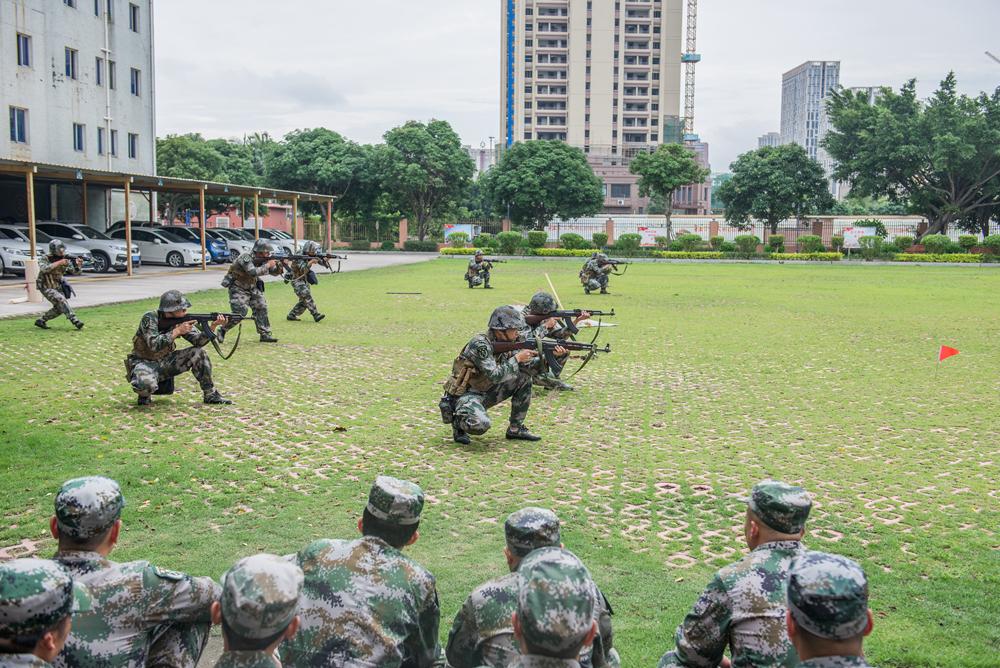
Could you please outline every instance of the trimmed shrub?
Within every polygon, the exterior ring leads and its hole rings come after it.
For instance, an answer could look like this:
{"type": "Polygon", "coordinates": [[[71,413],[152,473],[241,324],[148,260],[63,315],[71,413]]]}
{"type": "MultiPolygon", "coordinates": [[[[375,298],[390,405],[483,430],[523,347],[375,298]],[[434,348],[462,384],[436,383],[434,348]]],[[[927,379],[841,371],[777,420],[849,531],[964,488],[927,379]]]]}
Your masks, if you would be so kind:
{"type": "Polygon", "coordinates": [[[671,246],[671,242],[668,237],[660,236],[656,236],[654,239],[657,248],[661,250],[665,249],[671,246]]]}
{"type": "Polygon", "coordinates": [[[534,230],[527,233],[527,243],[530,248],[540,248],[544,247],[547,240],[547,233],[543,231],[534,230]]]}
{"type": "Polygon", "coordinates": [[[601,249],[607,246],[608,240],[608,235],[602,232],[592,233],[592,242],[595,248],[601,249]]]}
{"type": "Polygon", "coordinates": [[[438,252],[438,246],[437,242],[430,240],[418,241],[420,240],[408,240],[404,242],[404,250],[414,252],[438,252]]]}
{"type": "Polygon", "coordinates": [[[895,245],[899,248],[901,252],[905,253],[914,243],[914,238],[911,236],[904,235],[900,236],[897,236],[894,241],[895,245]]]}
{"type": "Polygon", "coordinates": [[[588,249],[590,246],[589,242],[580,235],[575,233],[565,233],[560,238],[560,244],[563,249],[576,250],[588,249]]]}
{"type": "Polygon", "coordinates": [[[773,253],[784,253],[784,235],[772,235],[768,238],[767,251],[773,253]]]}
{"type": "Polygon", "coordinates": [[[534,250],[533,254],[537,256],[564,257],[589,257],[593,254],[593,250],[583,249],[551,248],[540,248],[534,250]]]}
{"type": "Polygon", "coordinates": [[[669,251],[674,252],[683,252],[683,244],[679,240],[675,239],[670,243],[668,247],[669,251]]]}
{"type": "Polygon", "coordinates": [[[441,255],[471,256],[476,252],[476,248],[455,248],[445,247],[440,250],[441,255]]]}
{"type": "Polygon", "coordinates": [[[380,250],[385,251],[392,251],[396,250],[395,243],[387,240],[380,243],[380,250]]]}
{"type": "Polygon", "coordinates": [[[882,238],[878,236],[862,236],[859,240],[860,250],[863,258],[867,261],[875,259],[882,252],[882,238]]]}
{"type": "Polygon", "coordinates": [[[498,245],[499,252],[506,255],[512,255],[516,253],[518,248],[522,247],[523,239],[522,234],[512,231],[508,231],[499,233],[496,238],[498,245]]]}
{"type": "Polygon", "coordinates": [[[1000,234],[994,234],[986,237],[984,240],[982,245],[988,249],[991,254],[1000,255],[1000,234]]]}
{"type": "Polygon", "coordinates": [[[966,252],[970,251],[974,247],[978,245],[979,241],[977,236],[973,235],[960,235],[958,241],[959,246],[966,252]]]}
{"type": "Polygon", "coordinates": [[[720,236],[714,236],[709,239],[712,249],[717,251],[721,250],[721,246],[725,241],[724,237],[720,236]]]}
{"type": "Polygon", "coordinates": [[[948,245],[952,242],[950,240],[945,234],[933,234],[931,235],[926,235],[921,239],[921,243],[925,246],[926,253],[933,254],[943,254],[947,252],[948,245]]]}
{"type": "Polygon", "coordinates": [[[757,253],[757,247],[760,243],[760,239],[754,235],[739,235],[734,238],[735,245],[738,252],[749,257],[757,253]]]}
{"type": "Polygon", "coordinates": [[[473,239],[473,245],[477,247],[482,247],[484,248],[489,246],[495,242],[495,239],[493,235],[489,233],[482,233],[473,239]]]}
{"type": "Polygon", "coordinates": [[[464,248],[470,236],[464,231],[458,231],[452,233],[447,236],[447,240],[453,248],[464,248]]]}
{"type": "Polygon", "coordinates": [[[704,246],[704,241],[700,235],[694,234],[686,234],[678,236],[678,240],[682,246],[682,250],[689,252],[699,251],[704,246]]]}
{"type": "Polygon", "coordinates": [[[620,235],[617,239],[615,246],[617,250],[627,253],[633,253],[639,250],[641,244],[642,238],[640,234],[630,233],[620,235]]]}
{"type": "Polygon", "coordinates": [[[983,260],[983,256],[978,254],[968,254],[964,253],[946,254],[914,253],[901,253],[895,255],[893,259],[899,262],[944,262],[967,263],[978,263],[983,260]]]}
{"type": "Polygon", "coordinates": [[[800,253],[821,253],[825,251],[825,248],[822,242],[822,238],[817,235],[805,235],[798,237],[797,241],[800,248],[800,253]]]}
{"type": "Polygon", "coordinates": [[[841,235],[835,235],[831,237],[831,250],[838,252],[842,252],[844,247],[844,237],[841,235]]]}
{"type": "Polygon", "coordinates": [[[719,243],[718,250],[724,253],[735,253],[737,250],[737,245],[733,242],[727,241],[723,241],[719,243]]]}
{"type": "Polygon", "coordinates": [[[686,251],[681,252],[663,251],[653,251],[652,254],[655,257],[669,259],[724,259],[724,253],[717,251],[704,251],[700,252],[686,251]]]}
{"type": "Polygon", "coordinates": [[[355,239],[350,242],[350,249],[355,251],[366,250],[371,250],[371,245],[368,240],[359,239],[355,239]]]}
{"type": "Polygon", "coordinates": [[[810,261],[839,261],[843,259],[843,254],[835,252],[803,252],[801,253],[771,253],[770,258],[775,260],[810,261]]]}

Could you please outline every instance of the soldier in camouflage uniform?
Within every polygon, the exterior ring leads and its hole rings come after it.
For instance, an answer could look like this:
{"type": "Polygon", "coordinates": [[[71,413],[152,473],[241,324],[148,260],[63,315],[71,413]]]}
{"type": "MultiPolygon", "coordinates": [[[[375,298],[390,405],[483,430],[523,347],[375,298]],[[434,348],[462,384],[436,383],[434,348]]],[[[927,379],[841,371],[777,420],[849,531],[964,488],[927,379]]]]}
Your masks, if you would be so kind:
{"type": "MultiPolygon", "coordinates": [[[[153,393],[173,393],[173,378],[190,370],[201,386],[204,402],[210,404],[232,404],[231,400],[225,398],[215,389],[212,377],[212,362],[203,347],[209,342],[208,336],[195,328],[195,321],[182,323],[167,331],[160,331],[158,321],[160,317],[182,318],[192,305],[180,291],[170,290],[162,294],[158,310],[145,312],[133,340],[133,349],[125,361],[128,380],[137,394],[139,406],[150,405],[153,393]],[[192,346],[178,351],[175,340],[182,338],[190,342],[192,346]],[[169,391],[163,392],[160,388],[161,384],[169,391]]],[[[227,322],[225,316],[221,316],[208,326],[215,332],[227,322]]]]}
{"type": "Polygon", "coordinates": [[[584,288],[586,294],[599,289],[601,294],[608,294],[609,274],[613,271],[614,267],[608,261],[608,257],[603,253],[599,252],[593,254],[591,258],[587,261],[581,270],[579,276],[584,288]]]}
{"type": "Polygon", "coordinates": [[[511,413],[506,438],[533,441],[541,440],[522,424],[530,407],[531,393],[531,377],[522,366],[533,362],[538,355],[534,349],[494,354],[493,343],[497,341],[513,341],[522,340],[527,327],[520,310],[512,306],[501,306],[494,310],[489,320],[489,332],[474,336],[453,363],[452,374],[445,383],[445,394],[439,403],[443,422],[452,424],[454,441],[463,444],[472,443],[469,434],[482,435],[492,426],[486,410],[511,397],[511,413]]]}
{"type": "MultiPolygon", "coordinates": [[[[316,281],[312,266],[324,261],[318,257],[310,260],[298,259],[292,261],[285,275],[285,282],[291,282],[294,293],[298,297],[298,301],[292,308],[286,319],[290,321],[296,321],[307,309],[316,323],[325,318],[324,314],[320,313],[312,297],[309,285],[309,275],[312,274],[314,283],[316,281]]],[[[305,241],[302,247],[303,255],[317,255],[321,249],[318,243],[314,241],[305,241]]]]}
{"type": "Polygon", "coordinates": [[[802,661],[798,666],[806,668],[871,668],[863,655],[863,638],[871,633],[874,619],[868,607],[868,583],[864,572],[860,565],[846,557],[808,550],[792,564],[787,587],[787,631],[802,661]]]}
{"type": "Polygon", "coordinates": [[[659,667],[684,666],[699,668],[713,668],[723,662],[724,652],[728,644],[733,668],[772,666],[791,667],[797,665],[798,657],[787,636],[785,627],[786,589],[790,564],[805,551],[801,543],[812,502],[804,489],[773,480],[766,480],[754,486],[748,499],[744,532],[746,544],[752,551],[742,559],[718,571],[676,632],[676,648],[661,658],[659,667]]]}
{"type": "MultiPolygon", "coordinates": [[[[230,266],[228,271],[222,282],[222,286],[228,288],[231,312],[242,316],[246,315],[248,308],[252,310],[255,324],[261,342],[278,342],[272,335],[262,277],[266,275],[281,275],[283,270],[280,264],[270,257],[274,247],[265,239],[258,239],[250,252],[241,254],[230,266]]],[[[218,335],[221,342],[231,325],[220,328],[218,335]]]]}
{"type": "Polygon", "coordinates": [[[259,554],[239,560],[223,577],[221,601],[212,604],[213,623],[222,624],[224,651],[215,668],[281,668],[275,656],[275,652],[282,642],[295,636],[299,623],[297,613],[304,575],[299,567],[271,554],[259,554]]]}
{"type": "Polygon", "coordinates": [[[195,667],[206,643],[210,626],[210,606],[220,595],[220,586],[209,577],[196,577],[158,568],[145,561],[118,563],[107,559],[117,542],[121,525],[120,515],[125,503],[119,485],[114,481],[100,476],[72,479],[63,484],[55,498],[55,514],[51,521],[52,534],[59,541],[59,550],[54,558],[90,591],[94,601],[92,610],[74,616],[73,628],[64,650],[53,663],[58,667],[103,666],[138,668],[146,666],[195,667]]]}
{"type": "MultiPolygon", "coordinates": [[[[557,372],[552,369],[542,370],[540,365],[532,366],[529,370],[534,385],[549,389],[564,391],[572,391],[573,387],[563,381],[559,378],[562,368],[557,372]]],[[[573,336],[561,320],[554,318],[549,318],[532,329],[529,328],[528,333],[535,338],[567,339],[573,336]]],[[[522,308],[523,315],[543,315],[558,309],[558,305],[554,297],[548,293],[540,291],[533,295],[528,305],[522,308]]],[[[575,318],[574,325],[589,318],[590,312],[582,311],[580,316],[575,318]]],[[[568,357],[568,353],[558,357],[563,364],[568,357]]]]}
{"type": "MultiPolygon", "coordinates": [[[[512,513],[505,521],[506,546],[504,552],[510,573],[485,583],[472,592],[455,618],[449,637],[446,652],[449,666],[453,668],[473,668],[480,666],[503,668],[514,662],[520,653],[514,634],[511,615],[517,610],[518,570],[525,557],[534,550],[545,547],[561,547],[559,519],[551,510],[529,507],[512,513]]],[[[593,588],[595,619],[598,623],[599,632],[592,643],[585,644],[581,649],[579,663],[584,668],[618,667],[620,662],[617,652],[612,646],[613,642],[610,605],[595,584],[593,588]]]]}
{"type": "Polygon", "coordinates": [[[0,668],[50,668],[53,660],[61,652],[70,632],[72,614],[86,611],[90,604],[89,594],[61,565],[49,560],[26,558],[0,564],[0,668]]]}
{"type": "Polygon", "coordinates": [[[470,260],[465,277],[468,283],[470,289],[480,285],[484,285],[484,289],[492,289],[490,283],[492,263],[484,261],[484,256],[482,250],[477,250],[472,260],[470,260]]]}
{"type": "Polygon", "coordinates": [[[81,273],[82,259],[78,258],[74,261],[65,258],[65,245],[61,240],[53,239],[49,244],[49,252],[39,260],[39,272],[36,282],[36,289],[52,304],[52,308],[35,321],[36,326],[43,329],[48,329],[47,321],[54,319],[64,314],[79,331],[85,324],[79,320],[69,304],[66,296],[62,290],[62,286],[64,274],[75,275],[81,273]]]}
{"type": "Polygon", "coordinates": [[[301,619],[300,632],[281,649],[283,664],[295,667],[377,666],[381,668],[428,668],[438,662],[440,653],[438,638],[440,611],[434,575],[402,553],[402,549],[416,541],[425,495],[415,483],[379,475],[371,489],[367,505],[358,525],[363,537],[356,540],[316,540],[291,558],[302,568],[305,578],[299,613],[301,619]]]}
{"type": "Polygon", "coordinates": [[[522,562],[518,570],[517,608],[513,620],[514,633],[520,645],[521,656],[508,665],[512,668],[578,668],[581,648],[592,642],[597,632],[597,623],[594,618],[594,585],[587,570],[577,557],[565,549],[554,547],[546,547],[532,551],[522,562]]]}

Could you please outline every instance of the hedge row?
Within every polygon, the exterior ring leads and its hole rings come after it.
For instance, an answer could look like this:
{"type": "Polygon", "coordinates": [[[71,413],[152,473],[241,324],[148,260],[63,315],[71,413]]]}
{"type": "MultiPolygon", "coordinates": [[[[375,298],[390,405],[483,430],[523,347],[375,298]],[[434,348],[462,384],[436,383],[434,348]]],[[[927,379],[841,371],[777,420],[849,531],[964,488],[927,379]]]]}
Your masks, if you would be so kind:
{"type": "Polygon", "coordinates": [[[900,253],[893,256],[894,261],[903,262],[943,262],[966,263],[979,263],[984,260],[984,256],[977,254],[956,253],[944,254],[920,253],[900,253]]]}
{"type": "Polygon", "coordinates": [[[702,251],[655,251],[651,254],[655,257],[667,259],[723,259],[726,255],[722,252],[702,251]]]}
{"type": "Polygon", "coordinates": [[[843,254],[836,252],[812,252],[810,253],[770,253],[769,258],[773,260],[810,261],[839,261],[843,259],[843,254]]]}
{"type": "Polygon", "coordinates": [[[598,251],[591,249],[577,249],[555,248],[535,248],[533,254],[539,256],[575,257],[589,257],[598,251]]]}
{"type": "Polygon", "coordinates": [[[477,249],[473,248],[459,248],[448,247],[440,249],[440,254],[445,255],[474,255],[477,249]]]}

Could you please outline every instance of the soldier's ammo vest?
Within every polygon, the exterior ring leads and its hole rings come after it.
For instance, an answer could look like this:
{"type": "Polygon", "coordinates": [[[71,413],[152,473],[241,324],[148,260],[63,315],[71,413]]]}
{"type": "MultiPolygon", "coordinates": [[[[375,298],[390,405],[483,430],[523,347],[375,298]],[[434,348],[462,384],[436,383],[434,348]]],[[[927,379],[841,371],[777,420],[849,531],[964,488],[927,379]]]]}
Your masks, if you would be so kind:
{"type": "MultiPolygon", "coordinates": [[[[68,263],[50,270],[44,273],[39,273],[38,277],[36,280],[36,286],[38,290],[43,290],[48,289],[59,290],[64,275],[69,267],[68,263]]],[[[55,261],[64,258],[57,258],[54,261],[50,255],[45,261],[50,264],[55,261]]]]}
{"type": "MultiPolygon", "coordinates": [[[[241,289],[249,291],[255,289],[259,277],[246,271],[244,264],[245,260],[249,254],[244,254],[231,264],[228,270],[227,274],[222,283],[223,287],[227,287],[234,286],[241,289]]],[[[252,256],[250,262],[252,266],[252,256]]]]}
{"type": "MultiPolygon", "coordinates": [[[[445,392],[457,397],[470,391],[485,393],[495,384],[479,370],[475,364],[463,356],[466,349],[462,353],[454,360],[451,375],[445,382],[444,386],[445,392]]],[[[505,353],[500,357],[505,360],[514,353],[505,353]]]]}
{"type": "Polygon", "coordinates": [[[289,272],[291,277],[290,281],[299,281],[306,280],[308,275],[311,270],[308,261],[302,260],[297,260],[291,263],[291,267],[289,272]]]}
{"type": "Polygon", "coordinates": [[[158,351],[152,350],[147,344],[145,338],[140,335],[141,327],[133,337],[133,349],[130,358],[135,358],[146,361],[160,361],[177,349],[177,345],[173,342],[168,346],[158,351]]]}

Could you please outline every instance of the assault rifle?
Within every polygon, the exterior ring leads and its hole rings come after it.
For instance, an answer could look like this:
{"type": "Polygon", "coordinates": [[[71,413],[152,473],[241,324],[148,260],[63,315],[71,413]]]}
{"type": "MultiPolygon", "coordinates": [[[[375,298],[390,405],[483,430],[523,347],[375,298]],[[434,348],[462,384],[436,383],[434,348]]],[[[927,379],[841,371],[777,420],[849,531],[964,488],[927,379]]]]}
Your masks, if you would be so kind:
{"type": "MultiPolygon", "coordinates": [[[[340,273],[341,269],[341,262],[350,259],[346,256],[329,253],[315,255],[299,254],[286,255],[278,257],[269,258],[277,260],[280,265],[288,269],[288,262],[299,260],[309,261],[310,260],[318,260],[320,264],[330,270],[331,273],[340,273]],[[334,259],[337,260],[337,267],[335,271],[329,262],[334,259]]],[[[318,284],[318,280],[314,272],[310,269],[308,273],[305,277],[308,283],[314,285],[318,284]]]]}
{"type": "Polygon", "coordinates": [[[166,332],[183,323],[194,321],[198,330],[210,341],[223,359],[228,359],[234,354],[240,340],[242,321],[248,319],[248,316],[229,313],[212,312],[214,313],[189,313],[181,317],[171,317],[159,313],[157,327],[162,332],[166,332]],[[224,354],[220,348],[218,335],[209,327],[220,315],[225,316],[228,324],[240,323],[240,330],[232,348],[228,355],[224,354]]]}
{"type": "Polygon", "coordinates": [[[549,318],[554,318],[562,320],[564,326],[572,336],[580,332],[574,321],[577,318],[584,312],[590,313],[592,316],[603,317],[610,317],[616,315],[613,309],[609,311],[574,309],[565,310],[557,309],[544,314],[528,314],[524,316],[527,324],[533,327],[537,326],[549,318]]]}
{"type": "Polygon", "coordinates": [[[613,269],[613,275],[625,275],[627,268],[632,263],[628,261],[609,258],[600,262],[599,265],[611,265],[613,269]],[[619,272],[619,266],[625,266],[625,269],[619,272]]]}
{"type": "Polygon", "coordinates": [[[564,361],[556,357],[555,348],[560,347],[567,351],[585,351],[584,361],[573,375],[579,372],[594,357],[598,354],[611,352],[610,344],[606,344],[603,348],[592,342],[586,343],[569,340],[561,340],[542,338],[527,338],[520,341],[494,341],[492,345],[495,353],[515,352],[521,350],[534,350],[538,352],[546,367],[558,376],[564,365],[564,361]]]}

